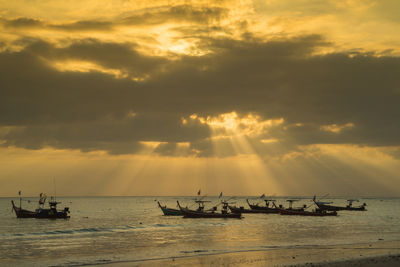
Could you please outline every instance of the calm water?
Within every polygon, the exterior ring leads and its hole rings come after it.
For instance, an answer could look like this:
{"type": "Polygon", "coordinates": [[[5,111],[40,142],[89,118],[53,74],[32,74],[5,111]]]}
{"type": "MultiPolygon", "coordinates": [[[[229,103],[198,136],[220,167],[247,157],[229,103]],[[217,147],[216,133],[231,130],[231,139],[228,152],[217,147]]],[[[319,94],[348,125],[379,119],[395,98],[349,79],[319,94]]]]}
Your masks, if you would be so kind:
{"type": "MultiPolygon", "coordinates": [[[[184,219],[180,217],[164,217],[155,200],[157,199],[171,207],[175,207],[177,198],[182,203],[192,205],[193,197],[73,197],[69,198],[58,198],[62,203],[59,207],[70,206],[71,218],[66,220],[17,219],[11,211],[11,198],[0,198],[0,265],[39,266],[72,266],[110,262],[189,256],[203,254],[212,254],[236,251],[258,250],[280,248],[290,248],[296,246],[314,246],[324,244],[349,244],[375,242],[380,239],[389,240],[400,240],[400,199],[360,199],[360,203],[366,202],[368,211],[364,212],[343,211],[336,217],[316,217],[284,216],[273,214],[244,214],[244,219],[184,219]]],[[[34,210],[37,200],[32,198],[32,203],[23,202],[24,207],[34,210]]],[[[236,198],[237,205],[246,206],[244,198],[236,198]]],[[[345,199],[330,199],[339,205],[345,204],[345,199]]],[[[299,204],[311,204],[310,199],[302,199],[299,204]]],[[[279,203],[284,203],[284,198],[277,198],[279,203]]],[[[216,204],[218,198],[209,198],[216,204]]]]}

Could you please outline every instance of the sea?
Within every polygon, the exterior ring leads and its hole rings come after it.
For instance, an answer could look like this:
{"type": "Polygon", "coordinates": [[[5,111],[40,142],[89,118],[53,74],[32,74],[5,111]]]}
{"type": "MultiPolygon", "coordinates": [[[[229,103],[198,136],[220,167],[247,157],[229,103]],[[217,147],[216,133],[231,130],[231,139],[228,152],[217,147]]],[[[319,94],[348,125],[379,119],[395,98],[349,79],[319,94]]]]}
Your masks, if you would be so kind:
{"type": "MultiPolygon", "coordinates": [[[[163,215],[156,201],[175,209],[177,200],[184,205],[195,208],[194,197],[58,197],[59,207],[69,206],[71,219],[18,219],[12,211],[11,200],[19,204],[19,198],[0,198],[0,266],[72,266],[105,265],[112,263],[137,263],[159,259],[168,259],[235,252],[271,250],[279,248],[284,249],[329,245],[363,244],[382,241],[400,241],[400,198],[361,198],[354,205],[367,203],[367,211],[340,211],[338,217],[319,217],[285,216],[277,214],[243,214],[243,219],[194,219],[163,215]]],[[[263,204],[261,199],[256,197],[236,197],[229,200],[235,205],[247,208],[246,199],[263,204]]],[[[23,198],[22,208],[34,210],[37,206],[38,198],[23,198]]],[[[311,197],[301,197],[294,205],[312,205],[311,197]]],[[[337,205],[346,205],[346,198],[328,198],[323,201],[332,201],[337,205]]],[[[207,197],[209,207],[219,204],[219,197],[207,197]]],[[[288,197],[276,197],[277,203],[286,206],[288,197]]]]}

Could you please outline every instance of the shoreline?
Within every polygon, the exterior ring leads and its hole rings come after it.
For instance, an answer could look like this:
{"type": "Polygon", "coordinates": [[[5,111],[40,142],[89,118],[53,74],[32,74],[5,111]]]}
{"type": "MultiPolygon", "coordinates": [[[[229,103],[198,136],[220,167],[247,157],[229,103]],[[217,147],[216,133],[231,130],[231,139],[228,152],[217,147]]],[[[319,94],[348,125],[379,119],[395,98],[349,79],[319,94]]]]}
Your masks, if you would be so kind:
{"type": "Polygon", "coordinates": [[[118,262],[107,262],[84,266],[126,267],[131,266],[161,266],[165,267],[170,266],[223,266],[284,267],[290,266],[307,267],[311,266],[330,267],[337,267],[342,266],[346,267],[365,266],[369,267],[382,266],[389,267],[400,266],[400,241],[377,241],[369,243],[346,245],[325,245],[308,247],[282,248],[249,251],[229,252],[218,254],[203,254],[192,256],[187,256],[158,259],[152,259],[140,261],[136,260],[122,260],[118,262]]]}

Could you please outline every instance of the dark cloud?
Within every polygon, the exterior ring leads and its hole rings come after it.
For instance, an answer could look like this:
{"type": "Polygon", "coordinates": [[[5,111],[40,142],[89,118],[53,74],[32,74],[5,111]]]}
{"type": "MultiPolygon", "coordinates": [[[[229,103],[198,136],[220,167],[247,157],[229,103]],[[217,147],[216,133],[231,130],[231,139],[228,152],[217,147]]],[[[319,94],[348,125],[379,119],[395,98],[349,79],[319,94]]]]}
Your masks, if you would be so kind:
{"type": "Polygon", "coordinates": [[[161,24],[169,21],[178,22],[191,22],[200,24],[204,24],[219,20],[227,15],[228,10],[218,7],[210,7],[187,5],[178,5],[176,6],[165,6],[153,8],[144,9],[136,12],[132,15],[124,18],[120,21],[121,24],[130,25],[148,25],[161,24]]]}
{"type": "Polygon", "coordinates": [[[40,28],[45,29],[49,29],[63,31],[106,31],[111,30],[116,25],[114,22],[110,21],[85,20],[68,23],[53,24],[45,21],[26,17],[20,17],[22,18],[10,19],[0,18],[0,22],[5,28],[24,29],[40,28]]]}
{"type": "Polygon", "coordinates": [[[181,56],[178,60],[159,57],[146,56],[138,52],[134,44],[103,43],[97,40],[81,40],[61,48],[42,41],[31,41],[21,52],[0,52],[0,126],[19,126],[18,130],[12,130],[2,137],[6,145],[14,145],[29,148],[39,148],[47,145],[66,148],[76,148],[84,150],[106,150],[112,153],[135,153],[141,150],[140,141],[168,142],[158,147],[156,153],[173,156],[179,142],[190,142],[188,155],[207,156],[215,155],[228,156],[239,152],[226,140],[219,140],[220,150],[216,150],[215,143],[210,141],[210,128],[198,122],[182,124],[182,118],[196,113],[200,116],[210,116],[233,111],[245,116],[250,112],[258,114],[264,119],[284,118],[285,122],[278,127],[272,127],[263,135],[248,141],[253,150],[262,155],[272,155],[293,150],[299,145],[316,144],[353,144],[379,146],[399,146],[400,124],[396,123],[400,115],[398,104],[400,100],[400,59],[392,56],[377,57],[372,53],[335,53],[324,55],[313,55],[316,49],[331,45],[318,35],[312,35],[297,38],[266,41],[251,37],[243,41],[228,39],[205,39],[198,45],[213,52],[201,57],[181,56]],[[49,62],[79,60],[95,63],[105,68],[124,70],[129,76],[125,78],[117,78],[112,75],[94,71],[86,72],[60,72],[49,66],[49,62]],[[334,124],[343,125],[353,122],[354,126],[335,133],[322,130],[321,126],[334,124]],[[275,144],[263,144],[260,139],[274,138],[280,140],[275,144]],[[146,80],[134,82],[131,77],[147,76],[146,80]]]}
{"type": "Polygon", "coordinates": [[[149,26],[161,24],[168,22],[185,22],[197,24],[206,24],[220,21],[224,17],[227,15],[227,10],[219,7],[209,7],[186,5],[178,5],[176,6],[163,6],[139,10],[134,12],[134,14],[127,15],[123,18],[116,18],[113,20],[81,20],[73,22],[55,24],[41,20],[25,17],[10,19],[0,18],[0,22],[4,27],[18,29],[41,28],[50,29],[58,31],[78,32],[81,31],[109,31],[119,26],[149,26]]]}
{"type": "Polygon", "coordinates": [[[135,84],[126,79],[114,79],[108,75],[92,72],[88,73],[70,72],[59,72],[49,66],[41,59],[27,51],[15,53],[4,52],[0,55],[1,85],[1,106],[0,119],[1,123],[10,125],[67,122],[95,119],[112,113],[120,111],[119,106],[124,105],[121,101],[117,103],[115,93],[124,94],[129,93],[133,98],[135,94],[135,84]]]}
{"type": "Polygon", "coordinates": [[[49,43],[39,41],[27,47],[25,51],[31,54],[40,56],[52,61],[64,61],[69,60],[86,61],[98,64],[106,68],[122,70],[124,72],[129,73],[131,78],[140,77],[150,74],[153,72],[160,71],[167,61],[166,59],[159,57],[143,55],[135,50],[136,45],[131,43],[117,43],[103,42],[93,39],[86,39],[82,40],[79,40],[66,47],[58,48],[49,43]]]}
{"type": "Polygon", "coordinates": [[[95,30],[103,31],[107,31],[112,30],[115,25],[113,22],[109,21],[103,21],[87,20],[85,21],[79,21],[71,23],[59,24],[52,24],[48,25],[48,28],[57,29],[55,30],[74,31],[97,31],[95,30]]]}
{"type": "Polygon", "coordinates": [[[4,27],[19,28],[34,28],[41,27],[45,26],[45,23],[42,21],[37,19],[21,17],[22,18],[10,19],[9,20],[7,19],[1,18],[0,21],[3,25],[4,27]]]}

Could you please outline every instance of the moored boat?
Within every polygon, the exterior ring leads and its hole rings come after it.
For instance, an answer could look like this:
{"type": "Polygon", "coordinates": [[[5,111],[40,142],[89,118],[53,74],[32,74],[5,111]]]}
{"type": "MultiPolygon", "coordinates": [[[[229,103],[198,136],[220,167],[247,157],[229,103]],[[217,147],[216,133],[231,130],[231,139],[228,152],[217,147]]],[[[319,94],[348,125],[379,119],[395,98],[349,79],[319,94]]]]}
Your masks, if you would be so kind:
{"type": "Polygon", "coordinates": [[[46,197],[44,194],[40,194],[39,205],[39,206],[35,211],[31,211],[24,209],[21,207],[21,203],[22,199],[20,197],[20,205],[18,208],[15,204],[13,200],[11,201],[13,209],[18,219],[19,218],[27,218],[50,219],[66,219],[70,218],[69,214],[70,212],[68,207],[66,207],[62,210],[57,210],[57,205],[61,203],[62,202],[57,202],[52,196],[51,200],[47,203],[49,204],[49,208],[44,208],[45,200],[46,202],[46,197]]]}
{"type": "Polygon", "coordinates": [[[159,201],[157,201],[158,205],[162,211],[165,216],[181,216],[183,215],[181,211],[182,210],[177,209],[169,208],[168,209],[166,205],[162,206],[159,201]]]}
{"type": "Polygon", "coordinates": [[[279,205],[279,212],[280,214],[281,210],[292,211],[299,212],[304,211],[307,207],[307,205],[304,205],[300,207],[293,207],[293,203],[299,201],[298,199],[289,199],[285,201],[289,202],[289,207],[284,209],[282,205],[279,205]]]}
{"type": "Polygon", "coordinates": [[[17,207],[14,203],[13,199],[11,202],[12,204],[13,209],[16,214],[17,218],[36,218],[36,212],[23,209],[21,207],[17,207]]]}
{"type": "Polygon", "coordinates": [[[266,204],[265,206],[262,206],[257,203],[256,204],[252,203],[251,204],[247,198],[246,200],[251,210],[256,211],[253,213],[279,213],[279,211],[274,205],[275,200],[271,199],[264,199],[264,200],[266,204]],[[272,203],[272,206],[269,205],[272,203]]]}
{"type": "Polygon", "coordinates": [[[304,205],[300,207],[293,207],[293,203],[299,200],[297,199],[288,199],[287,202],[289,202],[289,206],[286,208],[282,207],[284,206],[280,204],[278,207],[275,203],[276,202],[272,202],[272,206],[273,206],[276,212],[277,213],[281,213],[282,210],[287,211],[295,211],[299,212],[304,211],[307,207],[308,206],[304,205]]]}
{"type": "Polygon", "coordinates": [[[327,202],[317,201],[315,195],[313,199],[313,200],[316,205],[322,210],[333,211],[340,211],[344,210],[353,211],[366,211],[366,203],[361,204],[363,205],[357,206],[352,206],[353,202],[357,202],[360,200],[355,199],[351,199],[347,200],[348,204],[345,206],[341,206],[329,205],[333,203],[331,202],[327,202]]]}
{"type": "Polygon", "coordinates": [[[247,209],[242,206],[239,207],[235,206],[228,205],[228,207],[231,211],[233,213],[266,213],[263,210],[259,209],[247,209]]]}
{"type": "Polygon", "coordinates": [[[200,200],[196,200],[196,202],[199,206],[198,205],[198,209],[194,210],[189,209],[181,206],[178,200],[177,202],[178,206],[183,214],[184,218],[235,218],[240,219],[242,218],[241,213],[232,213],[228,212],[228,204],[224,204],[220,213],[216,211],[216,207],[208,211],[204,210],[204,203],[205,201],[200,200]]]}

